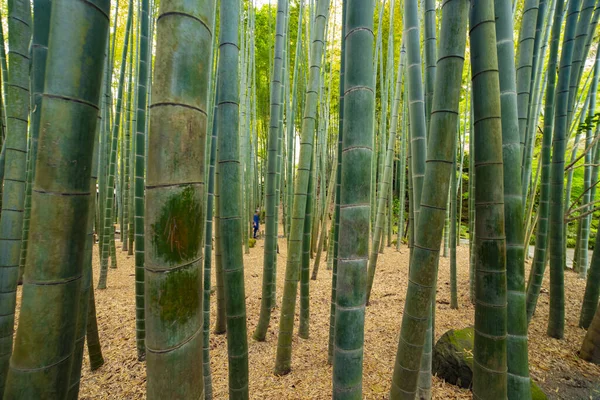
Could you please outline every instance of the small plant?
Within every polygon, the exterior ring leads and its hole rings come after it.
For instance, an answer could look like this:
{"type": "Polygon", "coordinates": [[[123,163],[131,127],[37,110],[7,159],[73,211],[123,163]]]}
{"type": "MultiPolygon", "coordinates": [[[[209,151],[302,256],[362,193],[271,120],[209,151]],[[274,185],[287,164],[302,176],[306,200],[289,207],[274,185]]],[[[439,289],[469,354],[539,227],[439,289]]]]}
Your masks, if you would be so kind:
{"type": "Polygon", "coordinates": [[[256,244],[256,239],[252,238],[249,238],[249,246],[250,248],[254,248],[256,244]]]}

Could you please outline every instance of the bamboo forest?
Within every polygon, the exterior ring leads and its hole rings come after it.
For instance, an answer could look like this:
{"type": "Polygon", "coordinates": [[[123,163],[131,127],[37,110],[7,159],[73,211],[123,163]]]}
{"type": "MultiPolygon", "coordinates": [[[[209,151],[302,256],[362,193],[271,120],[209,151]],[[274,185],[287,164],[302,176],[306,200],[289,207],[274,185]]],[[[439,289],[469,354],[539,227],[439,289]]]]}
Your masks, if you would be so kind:
{"type": "Polygon", "coordinates": [[[148,399],[152,400],[245,399],[472,399],[485,400],[600,399],[600,248],[600,123],[600,32],[600,0],[0,0],[0,400],[148,399]]]}

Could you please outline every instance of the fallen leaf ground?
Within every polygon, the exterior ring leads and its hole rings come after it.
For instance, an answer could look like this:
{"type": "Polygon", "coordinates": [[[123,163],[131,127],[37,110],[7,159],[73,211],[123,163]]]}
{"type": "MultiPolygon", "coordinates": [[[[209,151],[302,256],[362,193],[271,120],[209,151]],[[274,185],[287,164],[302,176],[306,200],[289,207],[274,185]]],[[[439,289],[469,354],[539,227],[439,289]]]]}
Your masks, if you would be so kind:
{"type": "MultiPolygon", "coordinates": [[[[260,304],[264,239],[259,241],[244,258],[250,371],[250,391],[252,399],[331,399],[331,368],[327,363],[327,352],[331,275],[323,259],[318,279],[311,282],[311,314],[310,337],[307,341],[294,336],[292,372],[284,377],[273,376],[280,308],[274,309],[266,342],[259,343],[250,338],[258,320],[260,304]]],[[[106,365],[90,373],[87,358],[84,363],[80,398],[85,399],[145,399],[145,363],[137,361],[135,341],[134,258],[118,249],[118,268],[109,270],[107,290],[96,290],[99,331],[106,365]]],[[[548,288],[548,276],[545,277],[537,311],[529,330],[530,345],[529,350],[531,375],[552,399],[600,399],[600,367],[579,360],[577,353],[586,332],[577,326],[585,285],[574,273],[566,272],[566,327],[564,340],[554,340],[546,336],[549,297],[548,288]]],[[[388,247],[380,256],[372,298],[366,317],[363,391],[365,399],[386,399],[388,395],[407,283],[408,249],[403,246],[400,252],[388,247]]],[[[440,259],[437,299],[436,340],[449,329],[467,327],[473,323],[474,309],[469,300],[468,284],[469,280],[468,245],[460,245],[457,250],[459,303],[459,310],[449,309],[449,258],[440,259]]],[[[211,365],[215,399],[227,399],[227,369],[226,336],[211,335],[211,365]]],[[[472,398],[469,390],[459,389],[434,377],[433,399],[461,399],[472,398]]],[[[277,295],[280,303],[286,259],[286,240],[279,239],[280,253],[278,258],[277,295]]],[[[94,283],[98,278],[97,245],[94,249],[94,283]]],[[[215,314],[215,293],[211,297],[211,319],[215,314]]]]}

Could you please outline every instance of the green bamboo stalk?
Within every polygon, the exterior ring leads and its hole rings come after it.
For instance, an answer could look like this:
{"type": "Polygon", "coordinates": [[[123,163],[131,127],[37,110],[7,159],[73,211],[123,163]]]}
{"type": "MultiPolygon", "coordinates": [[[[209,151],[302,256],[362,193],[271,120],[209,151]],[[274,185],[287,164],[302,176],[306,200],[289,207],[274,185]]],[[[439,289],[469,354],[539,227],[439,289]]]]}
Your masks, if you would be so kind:
{"type": "Polygon", "coordinates": [[[471,94],[469,106],[470,110],[469,127],[470,127],[469,138],[469,282],[469,291],[471,303],[475,305],[475,274],[477,258],[477,254],[474,250],[475,243],[476,225],[475,195],[476,187],[475,162],[474,116],[474,111],[473,98],[471,94]]]}
{"type": "MultiPolygon", "coordinates": [[[[134,36],[136,45],[135,52],[135,59],[133,65],[135,65],[135,73],[133,77],[133,95],[130,128],[130,150],[127,155],[127,162],[129,166],[128,185],[129,190],[127,206],[129,215],[127,232],[128,250],[128,256],[134,256],[135,228],[135,167],[136,149],[135,136],[137,132],[137,125],[139,92],[139,74],[142,40],[141,24],[142,14],[142,0],[138,0],[137,5],[138,12],[136,20],[136,31],[134,36]]],[[[147,107],[146,103],[143,107],[147,107]]]]}
{"type": "MultiPolygon", "coordinates": [[[[216,309],[217,307],[215,322],[214,333],[218,335],[226,333],[227,328],[225,304],[225,300],[222,257],[221,247],[220,206],[220,192],[221,194],[219,179],[219,167],[217,163],[215,167],[215,190],[214,194],[215,210],[215,216],[214,227],[215,233],[214,237],[215,243],[215,264],[216,298],[216,309]]],[[[218,146],[217,148],[217,159],[218,157],[218,146]]]]}
{"type": "Polygon", "coordinates": [[[104,237],[103,225],[105,209],[105,204],[104,200],[106,191],[107,181],[106,167],[107,159],[107,152],[110,133],[110,121],[111,95],[110,72],[111,68],[110,59],[110,49],[107,49],[105,56],[105,64],[103,77],[104,81],[103,94],[103,99],[101,111],[102,119],[99,143],[98,168],[98,193],[96,231],[98,238],[98,256],[100,260],[102,253],[104,237]]]}
{"type": "MultiPolygon", "coordinates": [[[[581,220],[581,236],[579,250],[579,259],[580,273],[579,277],[586,280],[588,269],[588,255],[589,237],[591,221],[591,214],[581,220]]],[[[590,90],[591,94],[588,115],[588,119],[591,120],[594,118],[596,105],[596,97],[598,85],[600,62],[600,52],[597,52],[592,83],[590,90]]],[[[591,198],[591,193],[590,189],[591,185],[592,163],[592,154],[589,150],[585,156],[584,189],[584,193],[582,203],[587,204],[595,199],[591,198]]],[[[593,139],[592,127],[587,128],[586,143],[586,148],[589,148],[593,139]]],[[[588,207],[581,212],[586,212],[592,209],[588,207]]]]}
{"type": "Polygon", "coordinates": [[[35,176],[35,162],[37,155],[39,132],[39,121],[41,109],[41,99],[44,86],[44,78],[46,66],[46,61],[50,16],[50,4],[48,0],[42,0],[33,2],[34,22],[31,49],[31,58],[32,62],[30,74],[31,86],[31,92],[30,122],[31,120],[29,143],[27,157],[27,166],[25,196],[21,245],[21,250],[19,268],[19,284],[22,280],[27,252],[30,222],[31,208],[31,197],[33,180],[35,176]]]}
{"type": "MultiPolygon", "coordinates": [[[[407,85],[405,85],[403,94],[402,95],[402,130],[399,139],[401,141],[400,145],[401,149],[400,154],[398,174],[398,178],[399,193],[398,197],[400,205],[398,224],[398,231],[396,248],[399,252],[403,238],[405,219],[406,192],[407,148],[407,105],[406,96],[407,85]]],[[[406,56],[406,50],[403,42],[401,49],[401,59],[406,56]]],[[[397,90],[396,97],[400,96],[397,90]]]]}
{"type": "MultiPolygon", "coordinates": [[[[469,98],[470,98],[468,89],[468,85],[465,94],[465,105],[463,117],[463,128],[462,141],[459,142],[460,148],[459,155],[460,153],[460,159],[458,173],[458,177],[459,181],[458,186],[458,235],[456,244],[458,248],[461,244],[460,238],[462,223],[462,217],[464,185],[463,172],[464,174],[464,162],[465,148],[467,137],[467,121],[469,98]]],[[[459,131],[460,134],[460,128],[459,131]]]]}
{"type": "Polygon", "coordinates": [[[525,137],[525,147],[523,155],[522,168],[522,179],[523,201],[526,201],[530,183],[532,158],[534,145],[538,127],[538,121],[541,108],[541,99],[543,95],[543,88],[546,84],[545,80],[548,74],[543,72],[544,62],[550,36],[552,24],[555,0],[539,0],[532,60],[532,74],[530,82],[530,92],[529,103],[527,107],[527,123],[525,137]]]}
{"type": "MultiPolygon", "coordinates": [[[[4,40],[3,29],[0,25],[0,59],[2,66],[0,69],[0,75],[2,84],[0,91],[0,141],[1,145],[0,156],[0,181],[4,181],[5,157],[6,146],[5,142],[7,126],[6,125],[6,87],[8,76],[6,69],[6,58],[4,46],[4,40]]],[[[2,189],[0,186],[0,210],[2,203],[2,189]]]]}
{"type": "MultiPolygon", "coordinates": [[[[319,269],[321,259],[322,251],[324,246],[327,229],[328,211],[329,207],[332,202],[333,198],[333,190],[335,187],[335,181],[337,170],[337,162],[332,167],[329,182],[329,186],[327,190],[326,206],[324,215],[322,219],[322,224],[319,237],[312,274],[311,276],[311,280],[316,280],[319,269]]],[[[331,241],[331,238],[327,239],[331,241]]]]}
{"type": "MultiPolygon", "coordinates": [[[[385,208],[388,202],[389,190],[391,185],[394,154],[394,148],[398,123],[398,112],[400,100],[400,96],[397,94],[392,105],[392,117],[389,136],[386,151],[383,176],[380,184],[376,220],[373,231],[370,255],[368,261],[366,303],[369,304],[371,292],[373,285],[379,250],[381,244],[383,232],[382,227],[383,220],[385,219],[385,208]]],[[[402,85],[402,80],[404,73],[404,53],[401,53],[401,59],[398,68],[396,80],[396,93],[401,93],[402,85]]]]}
{"type": "MultiPolygon", "coordinates": [[[[379,92],[383,94],[384,93],[383,76],[383,48],[382,50],[383,20],[386,0],[383,0],[379,6],[379,14],[377,26],[378,28],[377,32],[375,49],[373,61],[373,80],[375,88],[375,92],[377,92],[377,67],[379,64],[379,73],[380,77],[379,84],[379,92]]],[[[371,217],[370,215],[371,226],[375,225],[377,202],[377,188],[378,152],[376,151],[372,158],[371,173],[371,187],[372,193],[370,197],[371,207],[371,217]]],[[[378,135],[377,133],[372,136],[372,148],[377,149],[377,143],[378,135]]],[[[373,125],[375,128],[375,122],[376,114],[373,115],[374,121],[373,125]]]]}
{"type": "MultiPolygon", "coordinates": [[[[420,25],[418,19],[418,9],[416,0],[409,0],[405,1],[404,30],[406,36],[407,58],[408,101],[411,126],[410,130],[412,159],[411,175],[413,192],[414,238],[418,236],[420,208],[423,183],[426,166],[428,132],[427,128],[430,115],[425,109],[425,100],[423,94],[423,88],[421,68],[420,39],[420,25]]],[[[421,373],[418,384],[421,395],[427,398],[430,396],[431,380],[431,359],[428,357],[431,353],[433,339],[432,338],[433,311],[430,306],[430,318],[424,352],[426,356],[422,358],[421,373]]],[[[446,192],[446,202],[449,196],[446,192]]]]}
{"type": "MultiPolygon", "coordinates": [[[[574,169],[570,169],[567,173],[567,181],[565,189],[564,213],[567,214],[571,201],[573,177],[574,169]]],[[[576,159],[578,149],[580,145],[580,142],[584,132],[580,129],[578,129],[574,140],[573,147],[571,151],[570,164],[576,159]]],[[[589,105],[591,92],[588,92],[585,98],[585,102],[579,115],[579,126],[585,123],[586,114],[585,110],[587,110],[589,105]]],[[[566,239],[569,225],[569,221],[566,221],[564,225],[564,229],[565,247],[566,245],[566,239]]],[[[575,271],[577,271],[576,267],[578,246],[576,245],[575,257],[573,266],[575,271]]],[[[579,238],[580,226],[579,222],[576,229],[578,233],[576,238],[579,238]]],[[[563,260],[564,269],[566,267],[566,255],[563,260]]]]}
{"type": "MultiPolygon", "coordinates": [[[[551,191],[550,198],[550,209],[549,213],[551,221],[550,228],[550,309],[547,333],[551,337],[561,339],[564,334],[564,257],[566,253],[564,231],[563,199],[564,179],[564,164],[567,138],[569,81],[571,70],[571,65],[576,24],[582,0],[573,0],[569,3],[558,74],[558,79],[556,93],[556,103],[554,115],[554,127],[552,161],[550,180],[551,191]]],[[[558,14],[560,2],[563,0],[558,0],[557,7],[558,14]]]]}
{"type": "MultiPolygon", "coordinates": [[[[424,0],[423,6],[424,18],[424,47],[425,69],[425,111],[427,126],[428,128],[430,122],[434,87],[436,70],[437,55],[436,54],[437,41],[436,34],[437,29],[436,16],[436,0],[424,0]]],[[[427,128],[427,135],[429,132],[427,128]]]]}
{"type": "MultiPolygon", "coordinates": [[[[450,189],[450,219],[451,223],[450,228],[450,295],[451,293],[450,305],[451,309],[458,309],[457,271],[456,258],[457,232],[457,192],[456,147],[456,141],[454,147],[453,167],[450,178],[451,182],[450,189]]],[[[456,128],[460,133],[460,125],[456,128]]]]}
{"type": "Polygon", "coordinates": [[[450,236],[449,232],[450,226],[450,215],[451,191],[449,190],[447,197],[446,215],[445,220],[443,235],[443,252],[442,257],[447,258],[450,244],[450,236]]]}
{"type": "Polygon", "coordinates": [[[146,124],[146,110],[148,102],[148,78],[151,69],[150,60],[150,52],[152,39],[149,35],[149,0],[141,0],[140,17],[140,42],[137,84],[137,99],[135,143],[134,181],[135,243],[135,288],[136,310],[136,343],[138,360],[142,361],[146,358],[145,339],[145,310],[144,287],[145,278],[144,269],[145,252],[144,241],[144,221],[145,217],[144,200],[144,179],[146,154],[145,149],[145,143],[147,135],[146,124]]]}
{"type": "Polygon", "coordinates": [[[531,83],[534,77],[533,62],[536,34],[536,23],[538,20],[538,12],[540,5],[540,0],[525,0],[519,32],[518,43],[518,58],[516,70],[516,79],[519,133],[520,135],[520,153],[522,158],[524,154],[527,130],[528,118],[528,111],[530,100],[531,83]]]}
{"type": "Polygon", "coordinates": [[[238,0],[220,0],[220,17],[222,21],[229,21],[227,25],[221,25],[219,36],[219,47],[217,115],[218,149],[217,160],[219,166],[220,214],[221,241],[223,277],[227,324],[227,340],[229,371],[229,399],[248,399],[248,354],[244,278],[244,269],[241,238],[242,240],[241,174],[239,148],[239,90],[238,73],[239,49],[238,35],[240,4],[238,0]]]}
{"type": "Polygon", "coordinates": [[[425,160],[427,156],[426,120],[421,69],[420,41],[420,29],[419,25],[417,0],[405,0],[404,21],[404,32],[407,51],[407,66],[408,100],[410,119],[411,168],[414,204],[413,214],[415,223],[418,224],[422,189],[425,170],[425,160]]]}
{"type": "MultiPolygon", "coordinates": [[[[334,210],[331,217],[332,218],[332,222],[329,230],[327,247],[326,262],[326,268],[329,272],[333,270],[333,263],[334,243],[335,225],[334,221],[335,216],[335,212],[334,210]]],[[[337,163],[334,159],[332,162],[336,167],[336,171],[337,169],[337,163]]],[[[332,205],[335,210],[335,196],[332,205]]],[[[332,185],[336,186],[333,180],[332,185]]]]}
{"type": "MultiPolygon", "coordinates": [[[[390,399],[413,398],[417,391],[422,355],[431,313],[431,307],[437,271],[437,261],[441,244],[450,173],[452,168],[452,143],[456,140],[453,132],[457,125],[466,37],[468,2],[463,0],[448,0],[443,3],[437,71],[431,117],[427,167],[425,172],[426,177],[420,202],[423,207],[421,216],[415,219],[418,224],[412,252],[409,283],[402,320],[402,325],[394,369],[390,399]]],[[[414,55],[409,54],[419,49],[408,49],[408,68],[409,73],[414,55]]],[[[414,89],[409,75],[409,92],[414,89]]],[[[417,5],[406,2],[405,7],[412,8],[417,5]]],[[[410,10],[410,14],[416,18],[416,10],[410,10]]],[[[409,8],[405,10],[405,19],[409,14],[409,8]]],[[[414,199],[419,198],[415,189],[414,199]]],[[[410,118],[411,128],[415,121],[410,118]]]]}
{"type": "Polygon", "coordinates": [[[294,158],[295,135],[294,128],[295,114],[297,106],[298,69],[299,59],[301,55],[302,35],[302,23],[304,15],[304,0],[300,0],[299,4],[297,36],[294,59],[294,63],[292,87],[292,103],[291,107],[286,115],[287,121],[287,138],[288,142],[286,175],[286,190],[287,188],[286,199],[287,210],[286,219],[286,232],[289,234],[291,226],[291,212],[293,200],[293,182],[294,172],[293,174],[294,158]]]}
{"type": "Polygon", "coordinates": [[[524,224],[521,179],[521,160],[519,114],[516,80],[515,57],[513,34],[513,18],[510,0],[494,0],[496,27],[497,50],[501,99],[502,148],[503,170],[504,210],[505,219],[504,224],[506,239],[506,279],[507,319],[511,322],[507,325],[506,350],[508,355],[507,362],[507,390],[509,399],[531,399],[531,392],[529,376],[527,326],[525,296],[524,269],[524,224]]]}
{"type": "MultiPolygon", "coordinates": [[[[84,346],[87,334],[87,329],[90,298],[90,292],[93,291],[93,265],[94,227],[96,196],[96,188],[98,173],[98,143],[101,121],[100,112],[98,112],[96,128],[94,138],[94,146],[92,156],[90,187],[89,206],[87,225],[86,242],[84,251],[83,270],[78,310],[74,351],[70,362],[69,385],[67,399],[78,400],[81,377],[84,351],[84,346]]],[[[102,98],[102,91],[103,85],[101,85],[101,91],[100,101],[102,98]]],[[[103,60],[103,67],[107,64],[103,60]]]]}
{"type": "MultiPolygon", "coordinates": [[[[587,278],[585,291],[580,316],[579,325],[581,328],[588,329],[596,312],[600,295],[600,251],[595,250],[592,255],[589,271],[587,278]]],[[[596,235],[595,244],[600,245],[600,235],[596,235]]]]}
{"type": "Polygon", "coordinates": [[[144,255],[147,383],[147,398],[151,400],[175,397],[181,399],[196,399],[204,397],[202,358],[203,306],[201,265],[203,240],[204,162],[209,79],[211,75],[213,18],[215,6],[213,2],[201,2],[185,5],[175,0],[162,0],[156,24],[157,36],[154,77],[150,114],[146,184],[144,255]]]}
{"type": "MultiPolygon", "coordinates": [[[[312,193],[315,185],[315,180],[312,175],[309,177],[308,194],[306,204],[306,211],[304,217],[304,221],[302,245],[302,255],[300,275],[300,314],[298,332],[299,337],[305,339],[309,339],[310,313],[310,284],[309,280],[311,244],[312,224],[313,220],[312,216],[314,208],[313,205],[314,201],[312,193]]],[[[311,170],[315,168],[315,158],[314,153],[311,162],[311,170]]]]}
{"type": "Polygon", "coordinates": [[[16,304],[16,293],[21,245],[26,173],[27,135],[30,99],[29,58],[29,46],[31,39],[31,13],[30,2],[21,2],[14,0],[8,0],[9,51],[7,55],[11,73],[5,82],[7,130],[4,145],[5,152],[2,200],[2,207],[0,219],[0,270],[3,277],[0,283],[0,393],[3,393],[13,345],[14,316],[16,304]]]}
{"type": "Polygon", "coordinates": [[[313,150],[315,123],[321,64],[324,45],[323,39],[327,17],[329,10],[329,0],[318,0],[315,19],[314,18],[315,32],[311,47],[311,60],[308,84],[306,90],[306,96],[300,146],[300,154],[294,192],[294,199],[285,277],[284,291],[282,302],[275,371],[275,375],[283,375],[289,373],[291,368],[291,349],[294,317],[302,249],[303,219],[306,208],[306,199],[308,184],[310,160],[313,150]]]}
{"type": "MultiPolygon", "coordinates": [[[[382,54],[380,65],[380,84],[382,92],[380,102],[381,107],[378,134],[379,138],[378,143],[378,150],[374,154],[374,158],[378,160],[377,167],[378,172],[376,181],[373,181],[371,204],[373,217],[371,229],[374,233],[372,240],[375,243],[377,221],[379,209],[379,199],[384,195],[385,201],[381,211],[384,215],[379,224],[379,240],[375,251],[383,254],[384,242],[382,238],[385,231],[387,231],[389,219],[385,217],[389,200],[389,193],[382,192],[389,192],[391,178],[388,178],[388,185],[384,186],[384,177],[386,169],[386,162],[387,148],[389,144],[388,114],[388,100],[394,97],[392,83],[394,76],[394,31],[393,27],[394,21],[394,12],[395,0],[390,0],[388,12],[389,16],[387,52],[387,58],[384,71],[384,60],[382,54]]],[[[378,30],[382,32],[383,26],[379,26],[378,30]]]]}
{"type": "MultiPolygon", "coordinates": [[[[8,72],[6,51],[5,46],[4,30],[3,26],[0,26],[0,67],[2,82],[2,88],[1,95],[3,98],[3,103],[6,108],[7,92],[7,86],[9,78],[8,72]]],[[[4,135],[6,135],[7,117],[6,113],[7,109],[4,110],[2,125],[3,123],[4,135]]],[[[6,136],[3,136],[3,142],[6,138],[6,136]]]]}
{"type": "Polygon", "coordinates": [[[271,310],[275,303],[273,287],[275,283],[274,269],[277,257],[277,226],[278,210],[276,206],[276,184],[280,129],[279,121],[282,105],[281,95],[283,78],[283,55],[286,6],[286,0],[278,0],[274,60],[270,92],[271,98],[267,161],[266,190],[265,235],[263,274],[260,316],[253,338],[258,341],[265,341],[271,315],[271,310]]]}
{"type": "MultiPolygon", "coordinates": [[[[129,222],[130,222],[129,208],[130,198],[129,194],[130,190],[130,170],[129,155],[131,151],[131,131],[133,127],[132,123],[132,100],[135,95],[134,90],[133,68],[134,60],[134,50],[132,49],[129,56],[129,61],[128,86],[126,103],[123,122],[122,135],[121,157],[123,175],[121,184],[122,198],[121,225],[122,223],[121,233],[122,251],[128,251],[129,222]]],[[[136,41],[132,29],[132,41],[136,41]]]]}
{"type": "Polygon", "coordinates": [[[88,314],[86,324],[86,337],[90,367],[90,371],[94,371],[98,369],[103,365],[105,361],[102,354],[98,330],[94,290],[92,286],[89,295],[88,314]]]}
{"type": "Polygon", "coordinates": [[[65,398],[68,392],[71,366],[77,333],[78,308],[84,270],[84,254],[88,241],[87,223],[92,193],[90,187],[94,142],[102,83],[102,72],[104,51],[108,37],[110,1],[106,0],[90,2],[59,0],[52,2],[44,91],[39,124],[44,127],[44,134],[40,136],[36,172],[32,189],[31,240],[25,271],[19,323],[3,398],[65,398]],[[87,37],[85,42],[71,39],[75,37],[87,37]],[[83,75],[90,78],[83,81],[79,78],[83,75]],[[56,217],[65,224],[57,223],[56,217]],[[89,62],[81,63],[82,58],[89,62]],[[56,168],[57,163],[64,167],[56,168]],[[53,325],[56,329],[48,330],[53,325]]]}
{"type": "Polygon", "coordinates": [[[583,0],[579,14],[573,47],[573,53],[571,66],[572,70],[570,74],[568,106],[568,126],[570,126],[575,112],[575,99],[578,92],[583,72],[585,60],[587,58],[586,47],[588,32],[590,28],[593,13],[596,3],[600,4],[595,0],[583,0]]]}
{"type": "MultiPolygon", "coordinates": [[[[528,281],[526,302],[528,322],[530,322],[535,311],[545,269],[547,257],[549,222],[550,176],[551,147],[553,139],[553,130],[555,107],[555,96],[556,74],[550,73],[547,78],[547,84],[545,104],[543,137],[541,160],[542,164],[540,197],[538,211],[539,215],[536,234],[536,243],[533,263],[528,281]]],[[[547,69],[552,72],[556,70],[561,27],[564,15],[564,0],[556,0],[552,28],[552,38],[550,44],[549,60],[547,69]]]]}
{"type": "MultiPolygon", "coordinates": [[[[406,135],[407,139],[407,177],[407,187],[409,203],[408,218],[408,236],[409,258],[411,261],[413,252],[415,232],[414,203],[414,194],[412,180],[412,147],[410,137],[410,113],[407,113],[407,131],[406,135]]],[[[408,94],[408,85],[406,85],[405,94],[408,94]]],[[[408,99],[408,95],[404,98],[408,99]]]]}
{"type": "MultiPolygon", "coordinates": [[[[493,1],[487,0],[473,2],[471,9],[470,24],[471,61],[474,111],[475,172],[479,181],[475,195],[476,223],[476,232],[474,249],[478,256],[476,264],[476,279],[475,326],[473,376],[473,396],[478,399],[507,399],[507,299],[506,254],[503,170],[501,104],[498,65],[498,57],[494,48],[496,44],[496,25],[493,1]]],[[[515,125],[510,128],[516,128],[516,110],[514,109],[515,125]]]]}
{"type": "Polygon", "coordinates": [[[210,331],[210,306],[211,284],[211,272],[213,229],[213,209],[214,203],[215,167],[217,148],[217,125],[216,121],[217,109],[217,104],[215,100],[214,107],[212,129],[212,134],[210,146],[208,180],[208,186],[205,229],[204,256],[203,295],[203,361],[203,368],[205,392],[205,398],[208,400],[212,399],[212,381],[210,365],[210,343],[209,339],[210,331]]]}
{"type": "Polygon", "coordinates": [[[346,9],[345,30],[345,57],[344,112],[345,119],[341,155],[341,172],[338,269],[337,274],[336,309],[334,340],[333,371],[333,399],[362,399],[362,378],[367,272],[369,249],[369,230],[370,220],[371,172],[374,111],[374,83],[372,79],[373,19],[374,1],[348,0],[345,4],[346,9]]]}
{"type": "Polygon", "coordinates": [[[341,164],[343,137],[344,116],[345,74],[345,65],[346,43],[345,38],[346,32],[347,0],[342,0],[342,14],[341,41],[340,64],[339,99],[339,117],[338,121],[337,150],[336,162],[337,166],[335,182],[335,199],[333,227],[334,231],[332,238],[333,245],[332,264],[332,280],[329,325],[328,350],[328,364],[333,365],[335,331],[336,311],[337,285],[337,269],[339,261],[339,236],[341,181],[341,164]]]}
{"type": "Polygon", "coordinates": [[[528,208],[526,212],[526,222],[525,227],[526,237],[524,242],[525,250],[525,260],[530,259],[528,250],[530,241],[532,234],[539,217],[539,211],[536,215],[535,219],[533,219],[533,210],[535,194],[537,193],[538,185],[540,178],[541,169],[542,165],[541,158],[541,151],[538,157],[538,165],[536,169],[536,173],[535,178],[532,185],[529,200],[525,203],[528,204],[528,208]]]}
{"type": "Polygon", "coordinates": [[[596,364],[600,364],[600,318],[600,310],[596,310],[596,312],[582,344],[579,354],[582,359],[596,364]]]}
{"type": "Polygon", "coordinates": [[[114,230],[113,225],[114,201],[113,190],[115,186],[115,173],[118,138],[121,120],[126,113],[123,112],[123,96],[126,62],[128,53],[130,34],[133,17],[133,0],[129,0],[128,12],[119,78],[115,118],[112,126],[111,143],[107,168],[107,183],[105,197],[102,201],[105,208],[102,229],[103,238],[100,265],[100,272],[98,284],[98,289],[106,289],[107,282],[108,262],[109,255],[112,261],[111,267],[116,267],[116,260],[114,246],[114,230]]]}
{"type": "MultiPolygon", "coordinates": [[[[280,207],[281,197],[281,191],[283,174],[282,173],[283,159],[282,155],[283,151],[283,134],[284,130],[283,123],[283,116],[284,108],[280,107],[277,120],[277,150],[275,184],[275,226],[276,238],[278,237],[279,227],[279,220],[278,216],[280,207]]],[[[273,283],[271,287],[271,294],[272,306],[274,308],[276,300],[276,289],[277,263],[275,258],[273,283]]],[[[284,35],[287,31],[288,7],[286,3],[284,18],[284,35]]],[[[286,50],[287,44],[283,47],[283,61],[288,59],[286,50]]],[[[283,100],[283,92],[284,88],[281,84],[279,96],[283,100]]],[[[284,62],[282,76],[286,76],[286,62],[284,62]]],[[[279,251],[278,243],[276,239],[276,251],[279,251]]],[[[286,42],[287,33],[284,37],[284,43],[286,42]]]]}

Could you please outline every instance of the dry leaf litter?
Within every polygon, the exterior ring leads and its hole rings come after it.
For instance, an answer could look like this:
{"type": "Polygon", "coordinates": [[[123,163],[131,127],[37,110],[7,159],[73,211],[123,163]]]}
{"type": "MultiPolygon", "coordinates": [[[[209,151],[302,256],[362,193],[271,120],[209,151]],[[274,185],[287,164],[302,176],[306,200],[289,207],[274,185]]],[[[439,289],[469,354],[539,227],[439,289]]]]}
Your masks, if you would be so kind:
{"type": "MultiPolygon", "coordinates": [[[[250,398],[255,399],[331,399],[331,368],[327,362],[331,273],[326,267],[325,255],[321,263],[318,279],[310,282],[310,338],[306,340],[294,336],[293,347],[292,372],[285,376],[273,376],[280,310],[278,305],[273,311],[266,342],[257,342],[251,338],[259,317],[261,292],[264,240],[260,239],[244,258],[250,373],[250,398]]],[[[134,257],[120,250],[119,242],[117,246],[118,269],[109,269],[107,290],[95,290],[99,332],[105,363],[98,371],[90,372],[86,349],[80,395],[80,399],[145,399],[145,363],[137,361],[135,335],[134,257]]],[[[547,270],[537,310],[529,329],[529,352],[531,377],[544,389],[551,399],[575,398],[566,388],[581,386],[600,386],[600,367],[581,360],[577,355],[586,332],[577,325],[586,282],[571,271],[565,273],[566,297],[566,315],[565,338],[560,341],[547,337],[546,330],[549,302],[549,279],[547,270]]],[[[387,246],[379,257],[371,304],[366,314],[363,391],[365,399],[387,399],[397,345],[407,283],[408,249],[404,244],[399,252],[387,246]]],[[[457,249],[459,310],[450,310],[449,258],[440,258],[437,295],[436,340],[449,329],[461,329],[473,324],[474,309],[469,300],[469,268],[468,245],[462,244],[457,249]]],[[[210,351],[214,399],[228,399],[226,335],[214,335],[211,330],[210,351]]],[[[468,390],[458,388],[433,377],[433,399],[467,399],[472,397],[468,390]]],[[[287,252],[285,239],[279,238],[277,301],[281,301],[287,252]]],[[[97,283],[99,270],[98,249],[96,244],[93,259],[94,283],[97,283]]],[[[211,296],[211,324],[215,324],[215,292],[211,296]]],[[[588,388],[587,393],[597,393],[598,397],[587,394],[581,398],[600,398],[600,393],[588,388]]],[[[298,307],[296,308],[295,330],[298,326],[298,307]]],[[[529,261],[526,266],[526,277],[530,267],[529,261]]]]}

